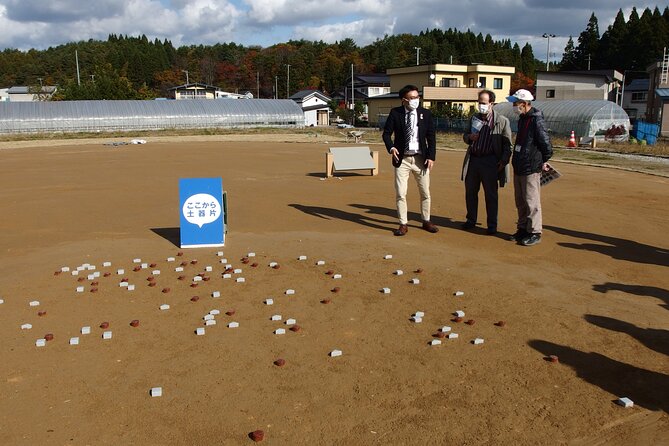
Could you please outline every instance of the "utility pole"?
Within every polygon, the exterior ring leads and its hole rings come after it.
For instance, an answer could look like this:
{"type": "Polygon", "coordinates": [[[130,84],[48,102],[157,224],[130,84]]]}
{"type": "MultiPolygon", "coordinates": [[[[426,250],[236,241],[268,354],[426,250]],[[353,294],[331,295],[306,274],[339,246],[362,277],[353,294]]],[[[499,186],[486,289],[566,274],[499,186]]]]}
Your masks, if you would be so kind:
{"type": "Polygon", "coordinates": [[[417,66],[420,65],[420,53],[421,47],[414,47],[414,48],[416,51],[416,64],[417,66]]]}
{"type": "Polygon", "coordinates": [[[78,52],[79,51],[75,50],[76,69],[77,75],[77,81],[79,87],[80,85],[80,75],[78,57],[78,52]]]}
{"type": "Polygon", "coordinates": [[[90,76],[93,83],[95,82],[94,77],[95,79],[95,74],[90,74],[92,75],[88,75],[90,76]]]}
{"type": "Polygon", "coordinates": [[[190,84],[189,83],[189,71],[187,70],[180,70],[186,74],[186,85],[190,84]]]}
{"type": "Polygon", "coordinates": [[[274,98],[277,99],[278,99],[278,76],[279,75],[275,76],[275,93],[274,98]]]}
{"type": "Polygon", "coordinates": [[[541,36],[548,39],[547,45],[546,64],[546,71],[549,71],[549,67],[550,47],[550,39],[551,37],[555,38],[557,36],[554,34],[545,33],[541,36]]]}
{"type": "Polygon", "coordinates": [[[260,88],[259,77],[259,73],[257,70],[256,82],[257,80],[257,94],[256,98],[260,99],[260,88]]]}
{"type": "Polygon", "coordinates": [[[290,64],[287,64],[287,86],[286,97],[288,100],[289,96],[290,88],[289,89],[290,79],[290,64]]]}
{"type": "Polygon", "coordinates": [[[351,67],[351,109],[354,110],[355,110],[355,106],[354,97],[355,97],[354,92],[354,65],[352,62],[351,67]]]}
{"type": "Polygon", "coordinates": [[[43,78],[41,77],[39,77],[37,78],[40,84],[40,88],[44,87],[43,86],[43,83],[42,82],[43,78]]]}
{"type": "Polygon", "coordinates": [[[587,57],[588,65],[588,71],[592,70],[591,69],[591,54],[588,54],[588,59],[587,57]]]}

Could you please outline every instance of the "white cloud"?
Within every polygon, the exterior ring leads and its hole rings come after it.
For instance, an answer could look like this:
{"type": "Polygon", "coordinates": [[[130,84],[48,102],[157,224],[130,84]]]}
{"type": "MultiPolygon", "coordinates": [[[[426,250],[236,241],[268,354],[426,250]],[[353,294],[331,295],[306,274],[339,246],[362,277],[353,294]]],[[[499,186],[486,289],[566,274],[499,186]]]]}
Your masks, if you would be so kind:
{"type": "MultiPolygon", "coordinates": [[[[584,29],[593,10],[598,18],[602,34],[621,7],[628,18],[632,5],[629,1],[601,0],[586,2],[579,0],[432,0],[289,0],[0,0],[0,48],[43,48],[78,40],[105,39],[110,34],[146,35],[150,38],[169,39],[176,45],[189,44],[207,44],[229,41],[247,45],[256,44],[267,46],[294,38],[330,41],[352,38],[360,45],[365,45],[387,34],[414,33],[433,28],[467,30],[489,34],[498,39],[525,35],[534,36],[518,42],[522,47],[529,40],[538,58],[545,57],[545,40],[540,37],[545,32],[556,34],[555,48],[551,40],[551,51],[561,55],[563,43],[569,35],[578,36],[584,29]]],[[[654,8],[656,3],[639,1],[635,4],[640,13],[647,6],[654,8]]]]}
{"type": "Polygon", "coordinates": [[[351,0],[304,0],[300,1],[286,0],[246,0],[245,3],[249,5],[248,18],[251,23],[278,25],[290,25],[305,26],[311,23],[316,23],[347,16],[372,17],[388,16],[394,11],[400,12],[403,10],[395,10],[397,1],[389,0],[367,0],[363,1],[351,0]]]}
{"type": "Polygon", "coordinates": [[[348,38],[352,39],[359,45],[366,45],[381,37],[394,34],[394,30],[397,18],[393,18],[389,23],[387,20],[359,20],[354,22],[329,24],[311,27],[299,26],[295,27],[293,37],[298,39],[315,40],[321,40],[325,42],[332,43],[348,38]]]}
{"type": "MultiPolygon", "coordinates": [[[[228,0],[195,0],[178,4],[174,0],[168,6],[157,0],[126,0],[122,2],[115,0],[92,0],[85,11],[65,22],[66,15],[61,14],[59,19],[49,23],[44,21],[43,15],[36,16],[30,13],[30,8],[23,8],[20,14],[7,12],[18,5],[19,0],[0,0],[0,24],[4,32],[0,35],[0,47],[17,47],[21,49],[38,48],[74,41],[93,39],[106,39],[109,34],[146,35],[151,38],[170,39],[175,45],[196,43],[205,44],[235,40],[240,18],[244,15],[228,0]],[[112,12],[103,13],[110,2],[119,6],[112,12]],[[99,11],[95,6],[100,6],[99,11]]],[[[60,0],[56,5],[65,8],[71,7],[68,0],[60,0]]]]}
{"type": "Polygon", "coordinates": [[[54,23],[65,22],[90,18],[102,18],[111,15],[122,14],[125,4],[116,0],[99,0],[93,1],[69,0],[4,0],[3,2],[6,6],[7,17],[12,21],[25,22],[35,22],[54,23]]]}

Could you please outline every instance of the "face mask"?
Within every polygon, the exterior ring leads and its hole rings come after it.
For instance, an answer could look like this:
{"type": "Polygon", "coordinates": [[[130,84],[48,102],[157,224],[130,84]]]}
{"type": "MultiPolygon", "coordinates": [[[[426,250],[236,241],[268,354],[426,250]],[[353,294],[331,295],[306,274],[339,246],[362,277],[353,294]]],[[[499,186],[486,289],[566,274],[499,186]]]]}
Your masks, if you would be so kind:
{"type": "Polygon", "coordinates": [[[407,108],[410,110],[415,110],[419,105],[419,99],[412,99],[408,101],[407,108]]]}
{"type": "Polygon", "coordinates": [[[480,113],[483,114],[487,114],[490,109],[490,105],[488,104],[478,104],[478,108],[480,113]]]}

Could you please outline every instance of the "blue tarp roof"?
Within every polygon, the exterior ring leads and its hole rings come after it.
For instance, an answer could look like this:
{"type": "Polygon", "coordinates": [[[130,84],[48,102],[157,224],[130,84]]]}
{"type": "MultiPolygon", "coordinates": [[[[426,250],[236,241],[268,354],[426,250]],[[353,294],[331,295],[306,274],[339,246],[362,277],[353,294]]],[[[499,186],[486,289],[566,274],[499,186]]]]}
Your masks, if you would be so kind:
{"type": "Polygon", "coordinates": [[[655,90],[656,95],[662,99],[669,99],[669,88],[659,88],[655,90]]]}

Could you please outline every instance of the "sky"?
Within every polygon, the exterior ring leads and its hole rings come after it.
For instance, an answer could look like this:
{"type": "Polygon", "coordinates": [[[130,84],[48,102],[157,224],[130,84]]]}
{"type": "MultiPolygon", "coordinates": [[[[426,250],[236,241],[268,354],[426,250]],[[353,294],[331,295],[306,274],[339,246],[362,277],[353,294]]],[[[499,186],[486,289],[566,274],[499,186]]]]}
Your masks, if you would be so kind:
{"type": "Polygon", "coordinates": [[[597,16],[601,34],[611,24],[618,10],[622,9],[627,19],[633,6],[641,13],[645,7],[665,9],[662,3],[603,0],[282,0],[0,0],[0,49],[15,48],[22,50],[46,48],[66,43],[92,39],[106,40],[109,34],[145,35],[150,39],[169,39],[174,46],[208,44],[227,42],[265,47],[293,39],[320,40],[330,43],[350,37],[361,47],[387,35],[406,33],[416,34],[423,30],[437,28],[450,28],[492,35],[494,39],[510,39],[522,46],[529,41],[538,60],[546,60],[548,40],[541,36],[545,33],[557,35],[550,42],[551,60],[560,60],[570,34],[576,39],[585,28],[592,12],[597,16]]]}

